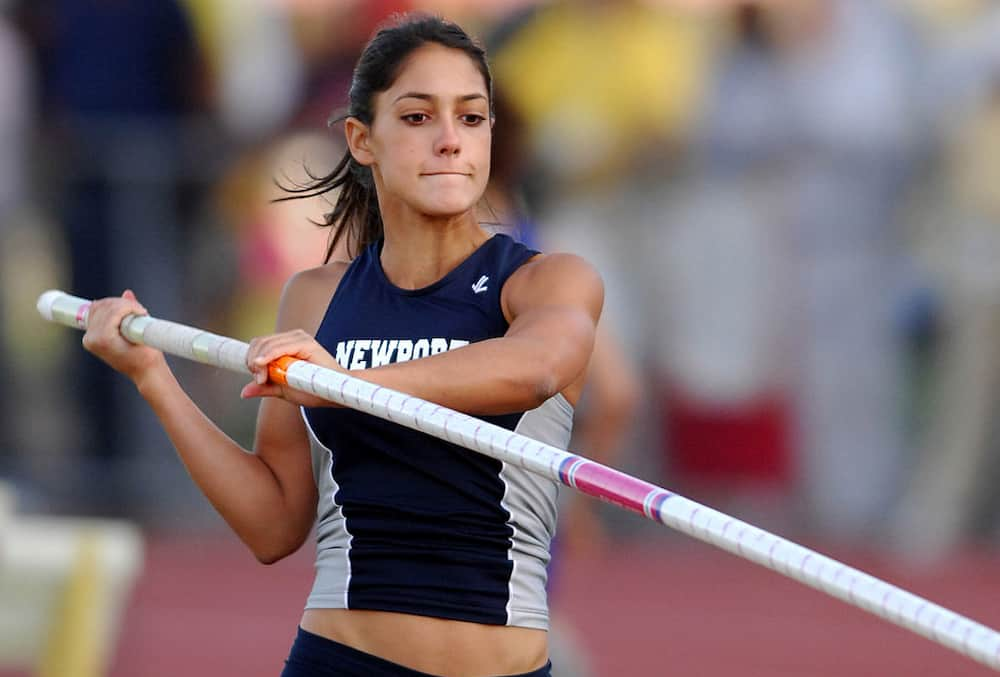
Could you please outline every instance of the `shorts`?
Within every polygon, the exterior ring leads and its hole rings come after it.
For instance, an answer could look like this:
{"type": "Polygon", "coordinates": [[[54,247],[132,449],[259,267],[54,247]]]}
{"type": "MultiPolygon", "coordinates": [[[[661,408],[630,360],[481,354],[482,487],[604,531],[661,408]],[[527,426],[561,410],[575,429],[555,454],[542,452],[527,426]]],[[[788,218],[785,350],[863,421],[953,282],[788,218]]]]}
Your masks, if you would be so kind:
{"type": "MultiPolygon", "coordinates": [[[[408,668],[309,632],[300,627],[283,671],[280,677],[433,677],[435,676],[408,668]]],[[[508,677],[551,677],[551,662],[545,666],[529,673],[508,677]]]]}

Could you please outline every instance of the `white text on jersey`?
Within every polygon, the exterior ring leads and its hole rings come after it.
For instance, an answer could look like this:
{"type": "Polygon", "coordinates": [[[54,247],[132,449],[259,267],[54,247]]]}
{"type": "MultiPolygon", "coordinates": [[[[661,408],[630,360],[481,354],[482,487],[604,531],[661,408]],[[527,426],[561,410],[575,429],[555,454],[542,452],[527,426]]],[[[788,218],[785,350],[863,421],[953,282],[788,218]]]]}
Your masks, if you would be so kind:
{"type": "Polygon", "coordinates": [[[350,370],[372,368],[394,363],[404,362],[429,356],[468,345],[469,341],[456,339],[434,338],[424,338],[416,340],[396,339],[387,340],[371,339],[364,339],[341,341],[336,344],[335,358],[342,367],[350,370]]]}

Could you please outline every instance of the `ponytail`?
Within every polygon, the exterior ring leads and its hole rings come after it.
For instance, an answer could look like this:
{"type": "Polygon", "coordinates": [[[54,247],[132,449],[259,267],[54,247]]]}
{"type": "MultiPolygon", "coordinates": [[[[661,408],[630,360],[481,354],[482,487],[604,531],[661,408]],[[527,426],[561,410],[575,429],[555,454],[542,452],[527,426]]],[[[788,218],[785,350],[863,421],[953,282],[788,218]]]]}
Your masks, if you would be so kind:
{"type": "Polygon", "coordinates": [[[323,263],[328,263],[340,242],[346,240],[348,257],[353,259],[365,248],[382,237],[383,225],[371,170],[357,162],[348,149],[335,168],[325,176],[316,176],[307,171],[313,183],[298,187],[279,186],[292,195],[276,198],[276,202],[319,196],[330,191],[340,189],[333,210],[325,215],[322,222],[315,222],[319,226],[332,228],[331,235],[323,263]]]}

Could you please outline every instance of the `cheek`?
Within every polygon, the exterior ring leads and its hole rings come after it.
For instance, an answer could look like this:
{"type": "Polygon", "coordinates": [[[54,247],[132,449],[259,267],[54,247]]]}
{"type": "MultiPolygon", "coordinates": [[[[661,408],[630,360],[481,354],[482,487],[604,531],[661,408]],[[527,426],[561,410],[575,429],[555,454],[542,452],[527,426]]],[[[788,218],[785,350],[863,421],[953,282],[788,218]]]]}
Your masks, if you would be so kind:
{"type": "Polygon", "coordinates": [[[483,174],[488,176],[492,168],[491,165],[491,147],[488,141],[481,156],[479,165],[481,168],[483,174]]]}
{"type": "Polygon", "coordinates": [[[380,170],[384,178],[397,188],[402,188],[416,180],[417,168],[419,164],[419,157],[415,149],[399,143],[389,154],[388,152],[380,164],[380,170]]]}

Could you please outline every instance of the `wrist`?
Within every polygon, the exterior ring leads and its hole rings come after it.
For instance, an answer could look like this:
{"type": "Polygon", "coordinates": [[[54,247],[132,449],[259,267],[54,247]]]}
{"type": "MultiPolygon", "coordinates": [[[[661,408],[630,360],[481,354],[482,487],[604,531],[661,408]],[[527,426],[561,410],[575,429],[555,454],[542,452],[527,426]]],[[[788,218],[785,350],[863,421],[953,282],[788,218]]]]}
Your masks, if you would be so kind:
{"type": "Polygon", "coordinates": [[[166,361],[161,355],[153,364],[134,375],[131,378],[139,394],[147,400],[150,400],[164,385],[168,383],[172,375],[166,361]]]}

